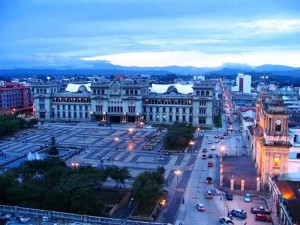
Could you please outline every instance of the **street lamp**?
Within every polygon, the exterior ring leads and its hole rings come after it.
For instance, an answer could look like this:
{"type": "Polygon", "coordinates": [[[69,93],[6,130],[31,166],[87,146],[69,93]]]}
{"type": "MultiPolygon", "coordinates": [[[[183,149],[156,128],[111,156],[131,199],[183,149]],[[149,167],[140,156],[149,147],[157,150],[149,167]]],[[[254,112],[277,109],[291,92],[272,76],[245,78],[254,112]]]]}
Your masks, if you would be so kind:
{"type": "Polygon", "coordinates": [[[174,173],[177,178],[177,183],[176,187],[180,186],[179,185],[179,176],[180,176],[182,172],[178,169],[174,171],[174,173]]]}
{"type": "Polygon", "coordinates": [[[192,152],[193,145],[195,144],[194,141],[190,141],[189,144],[191,152],[192,152]]]}
{"type": "Polygon", "coordinates": [[[119,139],[120,138],[116,137],[114,139],[116,146],[115,147],[117,151],[118,149],[118,145],[119,139]]]}

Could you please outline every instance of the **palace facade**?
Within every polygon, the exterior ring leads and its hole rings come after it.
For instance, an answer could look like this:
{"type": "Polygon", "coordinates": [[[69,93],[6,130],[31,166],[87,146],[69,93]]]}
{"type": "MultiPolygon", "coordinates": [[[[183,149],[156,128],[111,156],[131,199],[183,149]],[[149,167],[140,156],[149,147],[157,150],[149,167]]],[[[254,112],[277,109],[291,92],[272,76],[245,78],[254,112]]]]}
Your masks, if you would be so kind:
{"type": "Polygon", "coordinates": [[[105,123],[134,123],[161,124],[171,124],[175,122],[186,122],[194,126],[213,127],[213,117],[215,114],[215,106],[220,106],[220,100],[216,98],[216,92],[217,80],[200,81],[195,81],[191,88],[191,92],[186,94],[180,93],[175,86],[170,85],[167,91],[163,93],[159,93],[151,92],[151,85],[145,81],[131,80],[104,80],[88,85],[78,85],[78,92],[60,92],[57,83],[40,83],[32,85],[32,89],[34,94],[34,113],[36,118],[40,120],[83,121],[96,120],[105,123]]]}

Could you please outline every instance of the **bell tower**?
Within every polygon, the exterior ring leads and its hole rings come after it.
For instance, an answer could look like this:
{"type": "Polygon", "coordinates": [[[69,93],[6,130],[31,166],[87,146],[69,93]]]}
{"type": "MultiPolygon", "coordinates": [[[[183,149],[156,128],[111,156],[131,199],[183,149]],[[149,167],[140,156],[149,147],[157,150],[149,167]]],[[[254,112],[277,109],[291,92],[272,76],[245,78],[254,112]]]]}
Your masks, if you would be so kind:
{"type": "Polygon", "coordinates": [[[262,182],[266,184],[269,176],[274,177],[287,172],[288,168],[288,158],[289,148],[291,145],[288,141],[288,114],[281,95],[277,94],[269,95],[267,89],[262,89],[256,103],[256,126],[254,130],[254,144],[253,159],[262,182]]]}

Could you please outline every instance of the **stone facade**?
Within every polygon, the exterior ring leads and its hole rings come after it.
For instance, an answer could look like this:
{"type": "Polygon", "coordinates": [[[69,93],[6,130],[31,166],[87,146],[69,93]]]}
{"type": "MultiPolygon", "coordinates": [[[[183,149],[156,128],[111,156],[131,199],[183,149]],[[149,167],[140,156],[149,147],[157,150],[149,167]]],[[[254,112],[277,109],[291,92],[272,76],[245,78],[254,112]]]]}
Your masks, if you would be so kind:
{"type": "Polygon", "coordinates": [[[201,81],[196,81],[193,86],[193,93],[189,94],[180,94],[173,87],[164,94],[151,93],[149,90],[150,84],[146,82],[129,80],[120,81],[118,80],[104,80],[90,85],[91,92],[73,93],[59,92],[56,83],[50,83],[34,84],[32,87],[34,94],[34,111],[36,119],[47,120],[80,121],[96,120],[105,123],[137,123],[160,124],[171,124],[175,122],[186,122],[195,126],[209,127],[213,127],[214,105],[216,105],[215,88],[217,84],[217,80],[201,81]]]}

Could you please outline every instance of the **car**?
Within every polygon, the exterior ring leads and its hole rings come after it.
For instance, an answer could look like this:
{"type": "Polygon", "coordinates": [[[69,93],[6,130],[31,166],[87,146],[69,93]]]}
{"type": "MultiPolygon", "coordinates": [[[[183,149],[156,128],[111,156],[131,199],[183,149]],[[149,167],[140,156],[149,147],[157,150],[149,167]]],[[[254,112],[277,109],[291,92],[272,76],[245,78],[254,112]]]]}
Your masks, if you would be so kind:
{"type": "Polygon", "coordinates": [[[207,152],[207,148],[203,148],[202,152],[203,150],[203,152],[207,152]]]}
{"type": "Polygon", "coordinates": [[[251,202],[251,194],[247,193],[244,195],[244,201],[247,202],[251,202]]]}
{"type": "Polygon", "coordinates": [[[215,138],[219,138],[218,134],[217,136],[216,134],[215,138]]]}
{"type": "Polygon", "coordinates": [[[228,136],[228,132],[226,132],[222,135],[224,136],[228,136]]]}
{"type": "Polygon", "coordinates": [[[206,198],[208,199],[212,199],[213,197],[213,195],[211,191],[207,191],[206,194],[206,198]]]}
{"type": "Polygon", "coordinates": [[[208,141],[208,144],[212,144],[212,141],[208,141]]]}
{"type": "Polygon", "coordinates": [[[207,177],[206,183],[207,182],[208,184],[212,184],[212,177],[207,177]]]}
{"type": "Polygon", "coordinates": [[[209,161],[208,163],[208,167],[213,167],[213,162],[209,161]]]}
{"type": "Polygon", "coordinates": [[[199,211],[205,211],[205,207],[203,203],[198,203],[197,202],[196,207],[198,210],[199,211]]]}
{"type": "Polygon", "coordinates": [[[219,143],[219,139],[217,139],[216,138],[215,143],[219,143]]]}
{"type": "Polygon", "coordinates": [[[208,157],[209,158],[213,158],[213,154],[209,154],[208,157]]]}
{"type": "Polygon", "coordinates": [[[259,207],[254,208],[252,207],[251,209],[251,213],[255,214],[259,214],[257,213],[261,214],[265,214],[270,215],[270,210],[265,208],[266,207],[261,206],[259,207]]]}
{"type": "Polygon", "coordinates": [[[224,139],[224,136],[220,136],[219,139],[224,139]]]}
{"type": "Polygon", "coordinates": [[[226,200],[233,200],[233,194],[231,193],[226,193],[225,196],[226,200]]]}
{"type": "Polygon", "coordinates": [[[216,146],[212,145],[211,148],[211,150],[216,150],[216,146]]]}
{"type": "Polygon", "coordinates": [[[257,215],[256,213],[255,220],[256,221],[260,221],[271,222],[272,220],[271,216],[270,215],[262,214],[258,213],[257,215]]]}
{"type": "Polygon", "coordinates": [[[207,159],[207,158],[206,154],[203,154],[202,157],[202,159],[207,159]]]}
{"type": "Polygon", "coordinates": [[[230,214],[233,216],[243,219],[246,219],[247,217],[247,212],[241,209],[234,209],[232,210],[231,210],[230,214]]]}
{"type": "Polygon", "coordinates": [[[143,128],[143,125],[139,124],[135,126],[137,127],[135,128],[143,128]]]}
{"type": "Polygon", "coordinates": [[[220,223],[223,224],[234,224],[232,220],[233,219],[231,219],[228,217],[220,217],[219,220],[220,223]]]}

